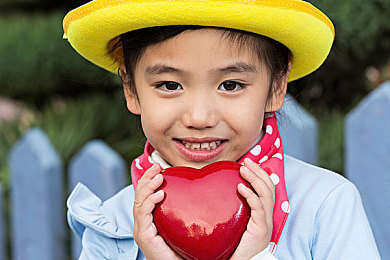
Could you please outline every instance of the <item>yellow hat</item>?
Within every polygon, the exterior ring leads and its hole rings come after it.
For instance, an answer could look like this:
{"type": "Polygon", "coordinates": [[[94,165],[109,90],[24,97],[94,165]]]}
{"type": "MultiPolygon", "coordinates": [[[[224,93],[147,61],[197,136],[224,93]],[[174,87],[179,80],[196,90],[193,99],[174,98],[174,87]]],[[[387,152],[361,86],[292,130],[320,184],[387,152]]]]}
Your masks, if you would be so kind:
{"type": "Polygon", "coordinates": [[[87,59],[101,67],[112,72],[117,73],[119,65],[112,56],[107,54],[115,38],[125,32],[148,27],[174,25],[195,25],[231,28],[252,32],[267,36],[282,43],[290,49],[293,54],[292,68],[290,74],[290,81],[297,79],[311,73],[323,63],[330,51],[334,38],[334,28],[330,19],[319,10],[307,2],[296,0],[94,0],[68,13],[63,20],[64,35],[75,50],[87,59]]]}

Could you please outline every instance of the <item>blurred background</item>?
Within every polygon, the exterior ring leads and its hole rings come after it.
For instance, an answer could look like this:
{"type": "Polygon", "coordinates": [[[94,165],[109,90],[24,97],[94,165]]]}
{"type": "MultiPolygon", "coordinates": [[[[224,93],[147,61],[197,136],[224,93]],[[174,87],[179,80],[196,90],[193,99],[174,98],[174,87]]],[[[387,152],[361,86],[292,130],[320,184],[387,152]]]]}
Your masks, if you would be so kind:
{"type": "MultiPolygon", "coordinates": [[[[144,139],[138,118],[130,114],[126,109],[119,78],[93,65],[79,56],[62,37],[62,20],[66,13],[86,2],[74,0],[0,0],[0,170],[2,180],[7,178],[6,153],[19,136],[32,126],[39,126],[44,130],[65,162],[87,141],[96,138],[101,138],[122,155],[129,164],[142,150],[144,139]]],[[[326,0],[309,1],[322,10],[332,19],[336,30],[336,38],[330,55],[325,63],[318,71],[307,77],[290,84],[288,91],[319,121],[319,140],[318,165],[343,173],[343,118],[359,101],[382,82],[390,78],[390,0],[358,0],[348,1],[326,0]]]]}
{"type": "MultiPolygon", "coordinates": [[[[86,2],[74,0],[0,0],[0,169],[2,182],[7,184],[7,169],[6,160],[8,150],[22,133],[33,126],[39,126],[44,130],[65,162],[87,141],[96,138],[101,138],[117,151],[130,163],[142,150],[144,139],[138,118],[130,114],[126,109],[119,78],[93,65],[79,56],[62,37],[62,20],[66,13],[86,2]]],[[[390,77],[390,0],[352,0],[348,1],[326,0],[310,1],[330,17],[335,25],[336,37],[330,56],[318,71],[307,77],[291,83],[288,90],[319,122],[319,138],[318,165],[343,173],[343,118],[360,100],[381,83],[390,77]],[[325,141],[334,136],[341,138],[332,138],[333,142],[325,141]]]]}
{"type": "MultiPolygon", "coordinates": [[[[66,13],[86,2],[74,0],[0,0],[0,181],[3,186],[3,193],[8,197],[8,173],[7,158],[9,150],[25,131],[35,126],[39,127],[45,132],[67,166],[69,160],[87,141],[98,138],[103,140],[123,157],[128,165],[142,152],[145,141],[138,118],[127,111],[119,78],[99,68],[80,57],[63,38],[62,20],[66,13]]],[[[343,139],[344,117],[353,108],[370,92],[383,82],[390,79],[390,0],[315,0],[310,2],[329,16],[335,25],[336,37],[330,56],[321,68],[311,75],[290,84],[288,90],[310,114],[318,120],[319,137],[318,165],[343,174],[344,170],[343,139]]]]}

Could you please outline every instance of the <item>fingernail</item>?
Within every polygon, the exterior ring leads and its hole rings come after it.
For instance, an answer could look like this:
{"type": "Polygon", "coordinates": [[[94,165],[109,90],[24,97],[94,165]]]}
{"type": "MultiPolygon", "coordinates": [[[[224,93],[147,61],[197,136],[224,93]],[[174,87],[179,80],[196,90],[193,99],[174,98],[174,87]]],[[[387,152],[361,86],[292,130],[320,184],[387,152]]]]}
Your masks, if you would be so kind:
{"type": "Polygon", "coordinates": [[[153,179],[154,181],[158,181],[162,176],[163,175],[159,173],[159,174],[156,175],[153,179]]]}
{"type": "Polygon", "coordinates": [[[245,189],[243,190],[248,189],[243,183],[239,183],[238,186],[240,189],[245,189]]]}
{"type": "Polygon", "coordinates": [[[160,190],[155,193],[158,195],[160,195],[164,193],[164,191],[162,190],[160,190]]]}
{"type": "Polygon", "coordinates": [[[245,158],[245,163],[249,163],[249,164],[254,162],[249,158],[245,158]]]}
{"type": "Polygon", "coordinates": [[[241,167],[244,172],[249,173],[250,172],[249,168],[245,167],[247,166],[243,166],[241,167]]]}

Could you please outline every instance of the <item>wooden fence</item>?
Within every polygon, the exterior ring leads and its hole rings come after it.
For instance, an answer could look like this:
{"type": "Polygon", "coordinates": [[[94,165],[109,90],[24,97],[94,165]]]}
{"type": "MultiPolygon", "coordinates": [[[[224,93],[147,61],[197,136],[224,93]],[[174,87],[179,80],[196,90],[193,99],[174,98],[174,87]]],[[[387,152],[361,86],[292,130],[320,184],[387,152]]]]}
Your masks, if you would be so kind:
{"type": "MultiPolygon", "coordinates": [[[[77,182],[82,182],[103,200],[107,199],[129,183],[128,174],[128,167],[120,156],[103,142],[99,140],[90,141],[74,156],[67,168],[69,172],[65,175],[62,161],[46,136],[40,129],[30,129],[15,145],[9,153],[10,184],[10,231],[9,229],[12,259],[21,260],[28,260],[76,259],[80,251],[80,242],[70,234],[66,222],[65,200],[77,182]],[[68,242],[70,238],[72,242],[69,250],[68,242]],[[63,177],[68,176],[68,181],[63,177]]],[[[359,189],[380,252],[383,259],[390,259],[390,248],[388,244],[390,237],[390,226],[387,222],[390,218],[390,82],[384,84],[370,94],[347,116],[345,124],[345,141],[346,175],[359,189]]],[[[287,101],[282,109],[279,126],[284,143],[285,152],[310,163],[316,163],[317,149],[317,124],[315,119],[306,112],[291,97],[287,97],[287,101]]],[[[3,198],[0,195],[0,259],[7,259],[6,244],[6,230],[3,198]]]]}

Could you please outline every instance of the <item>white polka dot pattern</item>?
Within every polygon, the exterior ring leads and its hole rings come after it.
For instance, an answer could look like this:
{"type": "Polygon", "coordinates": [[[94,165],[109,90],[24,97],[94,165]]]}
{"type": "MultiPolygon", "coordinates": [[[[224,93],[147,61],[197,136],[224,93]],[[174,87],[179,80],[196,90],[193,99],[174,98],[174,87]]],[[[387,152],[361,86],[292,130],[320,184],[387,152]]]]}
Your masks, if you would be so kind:
{"type": "Polygon", "coordinates": [[[278,175],[274,173],[273,172],[270,176],[271,179],[274,185],[277,185],[279,183],[280,179],[278,175]]]}
{"type": "Polygon", "coordinates": [[[279,148],[280,146],[280,138],[277,138],[275,141],[274,146],[275,144],[276,148],[279,148]]]}
{"type": "Polygon", "coordinates": [[[273,129],[271,125],[267,125],[266,129],[266,133],[270,134],[271,135],[273,131],[273,129]]]}
{"type": "Polygon", "coordinates": [[[281,209],[284,211],[282,212],[289,213],[290,209],[290,206],[288,201],[284,201],[281,205],[281,209]]]}
{"type": "Polygon", "coordinates": [[[281,160],[283,159],[283,157],[281,153],[276,153],[276,154],[271,157],[273,157],[277,158],[281,160]]]}
{"type": "Polygon", "coordinates": [[[255,156],[258,156],[260,154],[261,150],[261,146],[260,145],[256,145],[250,152],[251,153],[255,156]]]}
{"type": "Polygon", "coordinates": [[[138,169],[143,170],[143,169],[140,164],[140,159],[138,158],[135,160],[136,166],[138,169]]]}
{"type": "Polygon", "coordinates": [[[264,156],[259,162],[259,164],[260,164],[266,161],[267,159],[268,161],[268,156],[264,156]]]}

